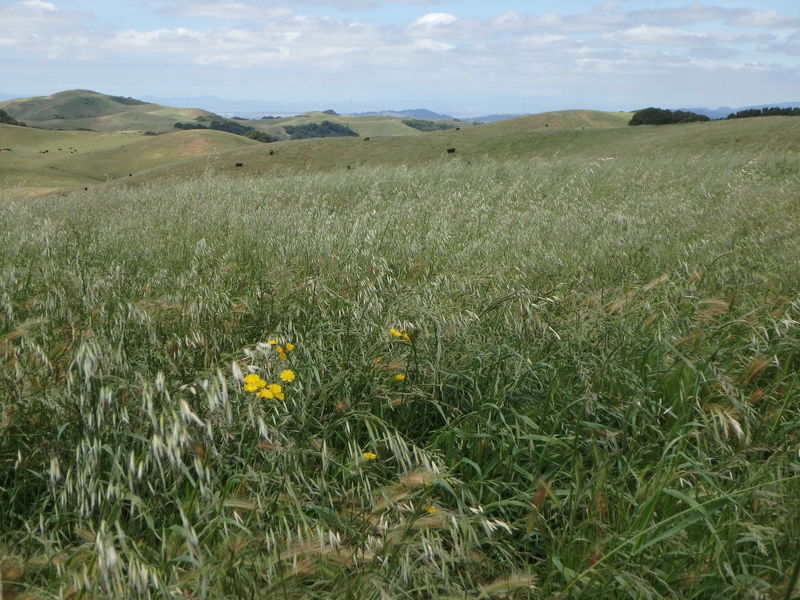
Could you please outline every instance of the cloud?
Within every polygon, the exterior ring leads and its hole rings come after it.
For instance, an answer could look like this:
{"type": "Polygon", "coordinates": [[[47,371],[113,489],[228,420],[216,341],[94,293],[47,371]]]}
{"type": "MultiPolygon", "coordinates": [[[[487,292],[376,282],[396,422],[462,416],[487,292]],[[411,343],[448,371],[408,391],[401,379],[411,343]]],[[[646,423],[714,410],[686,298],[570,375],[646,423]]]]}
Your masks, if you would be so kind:
{"type": "Polygon", "coordinates": [[[257,6],[243,2],[223,1],[225,2],[197,2],[183,3],[174,7],[170,12],[181,16],[219,20],[255,20],[283,18],[293,15],[293,11],[289,8],[284,6],[272,7],[257,6]]]}
{"type": "MultiPolygon", "coordinates": [[[[453,93],[456,80],[459,94],[486,94],[488,89],[522,94],[545,89],[559,95],[572,86],[606,85],[605,81],[643,81],[657,73],[676,86],[682,72],[704,72],[747,80],[743,73],[796,73],[800,44],[800,25],[789,28],[793,18],[774,11],[724,8],[695,3],[673,8],[629,9],[624,2],[605,2],[588,11],[571,14],[512,11],[482,19],[462,17],[458,12],[431,11],[428,4],[405,22],[389,26],[351,18],[338,18],[301,14],[313,1],[287,3],[244,0],[159,0],[158,9],[186,19],[161,20],[171,26],[106,28],[90,15],[59,10],[55,4],[41,0],[22,0],[0,6],[0,43],[4,55],[54,71],[77,65],[112,70],[132,66],[155,77],[166,66],[188,77],[190,73],[206,86],[232,72],[236,80],[275,81],[281,89],[313,90],[323,82],[349,89],[398,89],[401,85],[453,93]],[[745,62],[752,54],[763,62],[745,62]],[[753,17],[747,26],[738,23],[753,17]]],[[[319,5],[373,6],[368,0],[318,1],[319,5]]]]}

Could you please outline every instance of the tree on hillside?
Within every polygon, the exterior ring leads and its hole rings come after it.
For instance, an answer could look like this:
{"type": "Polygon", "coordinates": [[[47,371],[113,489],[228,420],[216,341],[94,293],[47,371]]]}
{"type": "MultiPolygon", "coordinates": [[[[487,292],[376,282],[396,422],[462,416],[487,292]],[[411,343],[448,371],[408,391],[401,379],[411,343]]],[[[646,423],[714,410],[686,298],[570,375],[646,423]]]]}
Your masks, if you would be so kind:
{"type": "Polygon", "coordinates": [[[24,122],[18,121],[9,115],[4,110],[0,109],[0,123],[4,123],[19,126],[25,127],[26,125],[24,122]]]}
{"type": "MultiPolygon", "coordinates": [[[[230,120],[219,118],[223,120],[213,119],[207,125],[197,122],[175,122],[174,128],[183,130],[204,129],[223,131],[250,138],[263,143],[270,143],[278,139],[265,133],[259,131],[252,127],[246,126],[230,120]]],[[[206,120],[203,118],[198,118],[197,121],[206,120]]]]}
{"type": "Polygon", "coordinates": [[[456,125],[442,121],[437,121],[421,119],[403,119],[402,122],[406,125],[424,132],[434,131],[455,129],[456,125]]]}
{"type": "Polygon", "coordinates": [[[328,121],[324,121],[320,123],[310,123],[296,126],[288,125],[284,126],[284,130],[294,139],[318,138],[323,137],[358,136],[359,134],[346,125],[328,121]]]}
{"type": "Polygon", "coordinates": [[[659,125],[683,123],[694,122],[709,121],[710,117],[687,111],[672,111],[672,110],[650,107],[635,112],[628,124],[632,126],[647,125],[659,125]]]}

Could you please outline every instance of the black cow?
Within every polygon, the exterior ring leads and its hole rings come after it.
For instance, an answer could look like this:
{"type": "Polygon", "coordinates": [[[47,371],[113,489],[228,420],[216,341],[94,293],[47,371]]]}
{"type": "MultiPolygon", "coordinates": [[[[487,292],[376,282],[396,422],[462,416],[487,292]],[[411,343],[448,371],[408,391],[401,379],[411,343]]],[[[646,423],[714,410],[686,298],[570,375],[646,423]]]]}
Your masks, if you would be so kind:
{"type": "Polygon", "coordinates": [[[244,163],[242,162],[236,162],[235,165],[237,167],[243,167],[244,165],[244,163]]]}
{"type": "Polygon", "coordinates": [[[365,136],[364,141],[370,141],[370,137],[366,137],[365,136]]]}
{"type": "Polygon", "coordinates": [[[456,151],[456,149],[454,148],[448,148],[447,151],[447,153],[455,153],[456,151]]]}

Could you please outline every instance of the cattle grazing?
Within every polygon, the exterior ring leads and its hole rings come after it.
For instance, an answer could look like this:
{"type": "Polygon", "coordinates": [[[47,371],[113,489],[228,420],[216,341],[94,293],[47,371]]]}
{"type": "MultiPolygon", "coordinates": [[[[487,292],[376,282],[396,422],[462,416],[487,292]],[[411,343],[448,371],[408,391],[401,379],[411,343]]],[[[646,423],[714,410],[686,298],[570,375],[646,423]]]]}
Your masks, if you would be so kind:
{"type": "Polygon", "coordinates": [[[244,165],[244,163],[242,162],[236,162],[235,165],[237,167],[243,167],[244,165]]]}
{"type": "Polygon", "coordinates": [[[10,148],[0,148],[0,152],[10,152],[13,150],[10,148]]]}
{"type": "Polygon", "coordinates": [[[546,122],[545,127],[548,128],[549,126],[548,122],[547,124],[546,122]]]}
{"type": "Polygon", "coordinates": [[[370,137],[365,137],[364,139],[365,143],[366,141],[370,141],[370,137]]]}
{"type": "Polygon", "coordinates": [[[129,173],[129,177],[132,177],[132,173],[129,173]]]}
{"type": "Polygon", "coordinates": [[[88,187],[84,187],[84,190],[87,191],[88,191],[89,188],[88,187]]]}
{"type": "Polygon", "coordinates": [[[456,151],[456,149],[454,148],[448,148],[447,151],[447,153],[455,153],[456,151]]]}
{"type": "Polygon", "coordinates": [[[456,127],[455,130],[456,131],[460,131],[460,127],[456,127]]]}
{"type": "Polygon", "coordinates": [[[346,166],[347,170],[351,170],[351,165],[348,165],[346,166]]]}
{"type": "Polygon", "coordinates": [[[269,151],[269,155],[274,155],[274,153],[275,153],[273,149],[270,149],[269,151]]]}

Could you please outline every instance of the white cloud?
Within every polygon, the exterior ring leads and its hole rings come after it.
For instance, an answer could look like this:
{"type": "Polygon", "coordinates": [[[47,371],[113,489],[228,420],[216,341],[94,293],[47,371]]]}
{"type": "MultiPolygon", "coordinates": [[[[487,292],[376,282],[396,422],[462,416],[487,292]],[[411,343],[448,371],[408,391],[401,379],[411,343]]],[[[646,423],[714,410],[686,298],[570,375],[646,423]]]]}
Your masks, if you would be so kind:
{"type": "Polygon", "coordinates": [[[454,49],[454,45],[426,38],[424,39],[419,39],[414,41],[413,46],[414,49],[423,50],[433,52],[447,52],[454,49]]]}
{"type": "Polygon", "coordinates": [[[293,11],[289,8],[284,6],[272,7],[257,6],[243,2],[235,2],[226,1],[222,2],[194,2],[177,5],[172,12],[181,16],[219,20],[254,20],[284,18],[292,15],[293,11]]]}
{"type": "Polygon", "coordinates": [[[37,9],[45,11],[53,11],[57,10],[54,4],[49,2],[45,2],[40,0],[24,0],[18,4],[19,6],[28,8],[37,9]]]}

